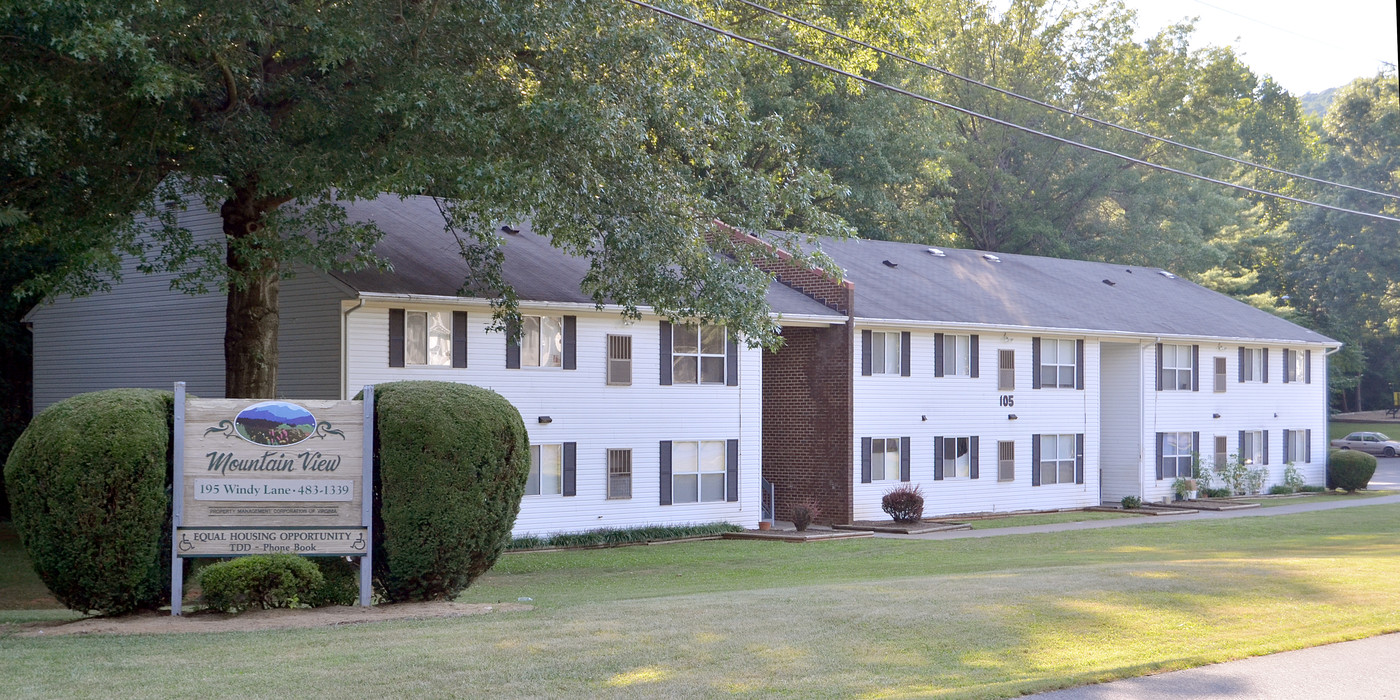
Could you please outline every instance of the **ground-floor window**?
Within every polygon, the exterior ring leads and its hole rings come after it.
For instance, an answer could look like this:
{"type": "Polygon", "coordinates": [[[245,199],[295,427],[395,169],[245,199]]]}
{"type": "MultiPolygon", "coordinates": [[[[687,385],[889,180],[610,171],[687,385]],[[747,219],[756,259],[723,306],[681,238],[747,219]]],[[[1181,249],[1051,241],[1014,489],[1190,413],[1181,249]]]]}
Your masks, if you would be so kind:
{"type": "Polygon", "coordinates": [[[971,476],[971,445],[972,439],[968,437],[944,437],[943,442],[943,453],[940,457],[943,478],[966,478],[971,476]]]}
{"type": "Polygon", "coordinates": [[[722,440],[708,441],[675,441],[672,445],[672,466],[673,504],[726,501],[726,443],[722,440]]]}
{"type": "Polygon", "coordinates": [[[872,481],[893,480],[900,480],[900,438],[873,438],[871,442],[870,462],[871,466],[871,477],[872,481]]]}
{"type": "Polygon", "coordinates": [[[1040,461],[1038,465],[1041,484],[1070,483],[1075,482],[1076,448],[1076,434],[1062,434],[1060,435],[1040,435],[1040,461]]]}
{"type": "Polygon", "coordinates": [[[1307,441],[1311,431],[1305,430],[1286,430],[1284,462],[1303,463],[1310,462],[1310,446],[1307,441]]]}
{"type": "Polygon", "coordinates": [[[557,444],[530,445],[530,471],[527,481],[525,495],[560,495],[562,491],[562,444],[557,444]]]}
{"type": "Polygon", "coordinates": [[[1192,478],[1192,470],[1193,454],[1195,450],[1193,436],[1191,432],[1169,432],[1162,434],[1162,450],[1161,454],[1163,478],[1192,478]]]}
{"type": "Polygon", "coordinates": [[[607,499],[630,499],[632,495],[632,449],[608,449],[607,454],[607,499]]]}
{"type": "Polygon", "coordinates": [[[1015,445],[1014,441],[998,441],[998,481],[1013,481],[1015,468],[1015,445]]]}
{"type": "Polygon", "coordinates": [[[1241,434],[1240,459],[1249,465],[1263,465],[1264,445],[1263,431],[1243,431],[1241,434]]]}

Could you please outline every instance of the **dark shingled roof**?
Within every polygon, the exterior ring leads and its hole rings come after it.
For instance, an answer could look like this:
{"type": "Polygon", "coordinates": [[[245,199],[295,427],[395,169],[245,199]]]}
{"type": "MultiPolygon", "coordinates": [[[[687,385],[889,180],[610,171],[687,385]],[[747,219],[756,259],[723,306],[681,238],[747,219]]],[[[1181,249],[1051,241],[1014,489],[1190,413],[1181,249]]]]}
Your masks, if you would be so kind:
{"type": "MultiPolygon", "coordinates": [[[[468,266],[461,256],[455,238],[445,229],[442,215],[432,198],[384,195],[374,199],[342,203],[352,221],[375,221],[385,235],[374,251],[392,264],[393,270],[386,274],[374,270],[334,273],[335,277],[359,292],[456,296],[467,278],[468,266]]],[[[518,224],[519,234],[502,235],[504,255],[503,275],[522,301],[568,302],[591,304],[594,300],[579,289],[588,268],[588,261],[553,247],[548,238],[534,233],[527,222],[518,224]]],[[[788,315],[822,315],[839,322],[845,316],[794,290],[776,282],[769,287],[768,298],[774,309],[788,315]]]]}
{"type": "Polygon", "coordinates": [[[890,319],[1130,333],[1134,334],[1253,339],[1313,343],[1336,343],[1332,339],[1181,278],[1162,275],[1160,269],[1022,255],[995,254],[1000,262],[988,261],[981,251],[940,248],[946,257],[937,257],[924,245],[857,239],[842,240],[822,239],[821,246],[855,284],[855,317],[870,319],[890,319]]]}

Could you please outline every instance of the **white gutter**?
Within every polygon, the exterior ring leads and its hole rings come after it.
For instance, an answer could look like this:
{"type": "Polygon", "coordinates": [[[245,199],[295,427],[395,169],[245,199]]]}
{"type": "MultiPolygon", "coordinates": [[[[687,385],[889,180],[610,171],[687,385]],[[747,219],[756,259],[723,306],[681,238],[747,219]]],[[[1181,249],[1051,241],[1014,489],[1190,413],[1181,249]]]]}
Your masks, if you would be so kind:
{"type": "MultiPolygon", "coordinates": [[[[485,298],[438,295],[362,292],[359,294],[362,303],[366,300],[374,302],[398,302],[424,304],[440,304],[456,306],[489,306],[493,300],[485,298]]],[[[599,305],[589,302],[562,302],[523,300],[518,303],[523,308],[567,311],[620,313],[624,307],[617,305],[599,305]]],[[[788,321],[793,325],[813,324],[818,325],[843,325],[847,320],[845,316],[810,314],[790,314],[770,313],[770,318],[780,321],[788,321]]],[[[637,311],[645,316],[661,317],[649,306],[638,306],[637,311]]]]}
{"type": "Polygon", "coordinates": [[[340,371],[341,399],[346,400],[350,398],[348,394],[348,316],[365,305],[365,300],[361,297],[354,306],[342,311],[340,347],[340,371]]]}
{"type": "Polygon", "coordinates": [[[1054,335],[1131,338],[1137,340],[1155,339],[1159,342],[1164,339],[1227,342],[1249,345],[1318,345],[1341,348],[1341,344],[1336,342],[1229,336],[1211,336],[1176,334],[1157,335],[1143,332],[1105,330],[1101,329],[1030,326],[1011,326],[995,324],[898,319],[891,319],[856,317],[855,321],[858,325],[871,326],[888,326],[922,328],[937,328],[958,330],[1027,333],[1041,333],[1054,335]]]}

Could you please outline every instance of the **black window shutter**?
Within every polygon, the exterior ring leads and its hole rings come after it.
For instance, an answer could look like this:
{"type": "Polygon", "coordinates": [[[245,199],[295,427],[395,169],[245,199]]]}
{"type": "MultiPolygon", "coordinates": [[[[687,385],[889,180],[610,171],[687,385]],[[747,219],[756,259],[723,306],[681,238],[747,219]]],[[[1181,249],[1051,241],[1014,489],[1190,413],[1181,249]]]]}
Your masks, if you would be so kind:
{"type": "MultiPolygon", "coordinates": [[[[1290,383],[1290,374],[1292,373],[1294,365],[1292,361],[1294,353],[1294,351],[1285,348],[1283,351],[1283,362],[1282,383],[1290,383]]],[[[1298,378],[1295,376],[1293,380],[1296,382],[1298,378]]]]}
{"type": "Polygon", "coordinates": [[[1085,390],[1085,341],[1082,339],[1076,339],[1076,390],[1085,390]]]}
{"type": "Polygon", "coordinates": [[[1311,383],[1311,350],[1304,350],[1304,362],[1305,366],[1304,383],[1311,383]]]}
{"type": "Polygon", "coordinates": [[[1200,380],[1199,345],[1193,344],[1192,347],[1192,392],[1199,392],[1200,380]]]}
{"type": "Polygon", "coordinates": [[[1266,465],[1270,464],[1269,457],[1269,431],[1265,429],[1262,433],[1262,464],[1266,465]]]}
{"type": "Polygon", "coordinates": [[[1164,388],[1163,369],[1164,365],[1163,360],[1163,343],[1157,343],[1155,349],[1156,359],[1155,357],[1156,375],[1156,390],[1161,392],[1164,388]]]}
{"type": "Polygon", "coordinates": [[[942,480],[944,477],[944,438],[936,436],[934,439],[935,450],[934,469],[934,480],[942,480]]]}
{"type": "Polygon", "coordinates": [[[1032,442],[1031,448],[1032,452],[1031,458],[1032,466],[1032,486],[1041,486],[1041,480],[1040,462],[1041,440],[1041,434],[1034,434],[1031,436],[1032,442]]]}
{"type": "Polygon", "coordinates": [[[725,382],[727,386],[737,386],[739,382],[739,358],[738,345],[731,332],[726,331],[726,375],[725,382]]]}
{"type": "Polygon", "coordinates": [[[390,308],[389,313],[388,346],[388,367],[405,367],[405,310],[400,308],[390,308]]]}
{"type": "Polygon", "coordinates": [[[664,440],[660,441],[659,462],[660,505],[672,505],[672,441],[664,440]]]}
{"type": "Polygon", "coordinates": [[[576,443],[571,441],[563,443],[562,465],[563,473],[562,496],[571,497],[576,495],[576,443]]]}
{"type": "Polygon", "coordinates": [[[1305,431],[1305,436],[1304,440],[1305,444],[1305,455],[1304,460],[1307,464],[1312,462],[1312,432],[1310,428],[1305,431]]]}
{"type": "Polygon", "coordinates": [[[452,367],[457,368],[464,368],[468,366],[467,360],[468,344],[467,346],[468,314],[464,311],[454,311],[452,315],[453,320],[452,333],[452,367]]]}
{"type": "Polygon", "coordinates": [[[901,438],[900,447],[900,480],[908,483],[911,479],[911,465],[910,450],[911,438],[906,436],[901,438]]]}
{"type": "Polygon", "coordinates": [[[934,377],[941,377],[945,376],[944,361],[945,354],[944,341],[945,335],[942,333],[935,333],[935,339],[934,358],[935,368],[934,377]]]}
{"type": "Polygon", "coordinates": [[[872,357],[872,331],[868,330],[861,330],[862,346],[862,368],[861,372],[863,376],[871,376],[873,372],[872,357]]]}
{"type": "Polygon", "coordinates": [[[1283,436],[1282,462],[1286,464],[1290,461],[1290,437],[1291,431],[1288,429],[1283,429],[1283,436]]]}
{"type": "Polygon", "coordinates": [[[1262,383],[1268,383],[1269,379],[1269,348],[1262,348],[1262,383]]]}
{"type": "Polygon", "coordinates": [[[1156,432],[1156,479],[1161,481],[1164,477],[1164,467],[1163,463],[1164,457],[1164,432],[1156,432]]]}
{"type": "Polygon", "coordinates": [[[520,337],[521,329],[518,321],[508,321],[506,325],[506,355],[505,360],[507,369],[518,369],[521,365],[521,358],[520,337]]]}
{"type": "Polygon", "coordinates": [[[672,352],[672,323],[663,320],[659,322],[660,335],[659,342],[660,386],[672,385],[672,373],[673,369],[672,352]]]}
{"type": "Polygon", "coordinates": [[[739,498],[739,439],[728,439],[726,443],[726,500],[730,502],[737,502],[739,498]]]}
{"type": "Polygon", "coordinates": [[[1240,461],[1246,460],[1245,447],[1245,431],[1241,430],[1238,434],[1238,446],[1237,453],[1240,461]]]}
{"type": "Polygon", "coordinates": [[[1192,432],[1192,439],[1193,463],[1193,468],[1191,476],[1193,478],[1196,476],[1194,468],[1194,461],[1200,457],[1201,452],[1200,433],[1198,432],[1192,432]]]}
{"type": "Polygon", "coordinates": [[[1085,484],[1085,458],[1084,454],[1085,434],[1081,433],[1076,435],[1076,448],[1075,481],[1076,484],[1085,484]]]}
{"type": "Polygon", "coordinates": [[[901,332],[901,375],[906,377],[911,376],[911,361],[912,357],[911,340],[911,332],[901,332]]]}
{"type": "Polygon", "coordinates": [[[576,370],[576,353],[577,317],[570,315],[562,316],[563,324],[563,345],[562,370],[576,370]]]}
{"type": "Polygon", "coordinates": [[[1246,348],[1242,346],[1238,350],[1238,382],[1242,383],[1246,381],[1245,365],[1246,359],[1246,348]]]}
{"type": "Polygon", "coordinates": [[[861,483],[872,483],[872,465],[871,460],[872,438],[864,437],[861,440],[861,483]]]}
{"type": "Polygon", "coordinates": [[[971,436],[969,441],[970,459],[970,477],[973,479],[979,479],[979,440],[978,436],[971,436]]]}
{"type": "MultiPolygon", "coordinates": [[[[1041,389],[1041,371],[1040,367],[1041,343],[1041,338],[1037,337],[1032,337],[1032,389],[1041,389]]],[[[1038,476],[1036,476],[1034,485],[1039,485],[1038,476]]],[[[1036,472],[1038,475],[1038,468],[1036,472]]]]}
{"type": "Polygon", "coordinates": [[[979,335],[974,334],[970,336],[970,377],[975,378],[979,378],[979,335]]]}

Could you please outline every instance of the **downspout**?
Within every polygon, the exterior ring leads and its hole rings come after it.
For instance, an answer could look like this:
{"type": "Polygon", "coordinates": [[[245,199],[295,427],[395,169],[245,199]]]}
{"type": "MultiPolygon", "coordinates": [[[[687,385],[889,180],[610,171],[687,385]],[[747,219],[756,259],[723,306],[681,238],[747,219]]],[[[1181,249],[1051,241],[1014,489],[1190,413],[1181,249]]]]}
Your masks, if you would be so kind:
{"type": "MultiPolygon", "coordinates": [[[[1140,502],[1146,503],[1146,476],[1144,471],[1146,442],[1144,413],[1146,404],[1145,397],[1150,385],[1154,400],[1154,436],[1157,420],[1159,407],[1157,402],[1158,396],[1155,388],[1157,379],[1155,361],[1152,365],[1154,374],[1152,382],[1145,386],[1140,384],[1139,390],[1140,398],[1139,423],[1139,466],[1138,477],[1140,502]]],[[[1155,349],[1156,345],[1162,342],[1162,336],[1157,336],[1148,347],[1155,349]]],[[[1143,362],[1141,346],[1138,357],[1139,363],[1143,362]]],[[[1139,368],[1139,380],[1142,373],[1139,368]]],[[[1192,371],[1198,371],[1197,367],[1192,371]]]]}
{"type": "Polygon", "coordinates": [[[341,399],[346,400],[350,398],[348,392],[348,353],[349,349],[348,338],[348,316],[365,305],[364,297],[359,297],[356,304],[342,312],[340,346],[340,371],[341,399]]]}

